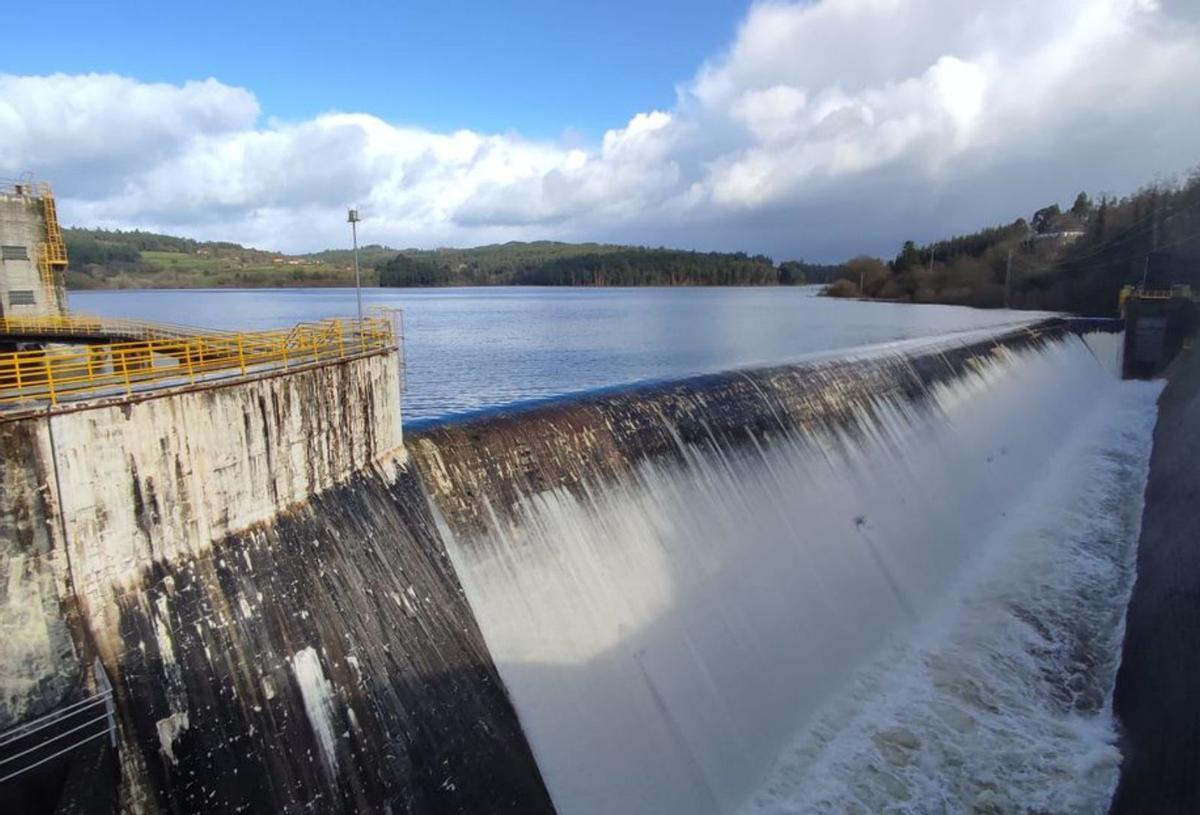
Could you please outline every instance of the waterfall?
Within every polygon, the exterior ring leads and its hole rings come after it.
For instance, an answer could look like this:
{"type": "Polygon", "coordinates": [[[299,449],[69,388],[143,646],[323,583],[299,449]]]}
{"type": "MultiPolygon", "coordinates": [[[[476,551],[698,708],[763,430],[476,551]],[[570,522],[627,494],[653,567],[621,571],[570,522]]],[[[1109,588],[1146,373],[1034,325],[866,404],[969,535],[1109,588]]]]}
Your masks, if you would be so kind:
{"type": "Polygon", "coordinates": [[[1037,791],[1050,782],[1103,798],[1116,769],[1107,701],[1132,562],[1157,385],[1119,382],[1112,373],[1120,336],[1078,333],[1060,325],[968,342],[959,340],[774,369],[703,377],[424,430],[409,439],[451,559],[560,813],[701,813],[874,809],[889,806],[956,809],[1011,794],[1048,806],[1037,791]],[[1063,760],[1021,762],[1008,778],[1000,760],[986,769],[991,786],[930,780],[981,766],[989,751],[1023,751],[1022,737],[1054,743],[1063,760]]]}

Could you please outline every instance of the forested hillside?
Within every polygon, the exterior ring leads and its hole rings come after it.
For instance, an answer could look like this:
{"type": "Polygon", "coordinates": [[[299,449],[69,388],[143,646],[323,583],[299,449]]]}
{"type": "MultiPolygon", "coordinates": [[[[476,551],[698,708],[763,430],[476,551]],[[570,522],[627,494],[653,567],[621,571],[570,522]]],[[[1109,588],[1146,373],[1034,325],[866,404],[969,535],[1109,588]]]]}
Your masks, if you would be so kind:
{"type": "MultiPolygon", "coordinates": [[[[363,285],[410,286],[505,285],[586,285],[590,286],[677,285],[766,285],[829,281],[840,267],[788,261],[776,269],[769,257],[739,253],[705,253],[593,243],[515,242],[470,248],[411,249],[401,251],[374,244],[359,248],[363,285]]],[[[138,231],[114,231],[71,228],[64,230],[70,259],[67,284],[72,288],[140,288],[350,286],[354,283],[352,250],[340,249],[290,256],[225,242],[208,242],[138,231]]]]}
{"type": "MultiPolygon", "coordinates": [[[[781,273],[767,256],[739,253],[704,253],[658,248],[627,247],[599,244],[569,244],[552,242],[512,243],[463,250],[441,249],[428,252],[406,251],[380,267],[380,284],[386,286],[524,285],[571,286],[775,285],[781,282],[781,273]]],[[[805,282],[798,271],[784,282],[805,282]]]]}
{"type": "MultiPolygon", "coordinates": [[[[351,250],[337,250],[294,256],[251,248],[228,242],[200,242],[192,239],[135,230],[128,231],[67,228],[64,232],[69,261],[66,284],[74,289],[119,288],[266,287],[297,286],[347,286],[354,284],[353,259],[351,250]]],[[[392,258],[397,251],[380,245],[360,248],[364,284],[373,285],[378,283],[374,265],[392,258]]]]}
{"type": "Polygon", "coordinates": [[[1194,175],[1182,181],[1151,185],[1123,198],[1101,196],[1098,201],[1081,192],[1066,211],[1053,203],[1011,223],[921,246],[907,241],[896,256],[888,262],[861,256],[846,263],[829,293],[840,296],[998,307],[1008,303],[1014,307],[1078,312],[1093,315],[1116,314],[1119,290],[1125,283],[1143,283],[1154,288],[1184,283],[1200,289],[1200,176],[1194,175]]]}

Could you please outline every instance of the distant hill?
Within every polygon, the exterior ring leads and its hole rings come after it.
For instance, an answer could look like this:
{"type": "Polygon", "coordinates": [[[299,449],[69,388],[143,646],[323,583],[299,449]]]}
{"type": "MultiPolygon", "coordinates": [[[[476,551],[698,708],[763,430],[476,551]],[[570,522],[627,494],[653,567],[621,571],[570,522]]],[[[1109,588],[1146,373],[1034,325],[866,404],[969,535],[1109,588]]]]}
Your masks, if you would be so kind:
{"type": "Polygon", "coordinates": [[[587,243],[535,242],[515,242],[464,249],[406,250],[378,268],[381,286],[476,286],[499,285],[600,286],[767,285],[804,281],[799,274],[784,279],[769,257],[742,253],[704,253],[680,250],[587,243]]]}
{"type": "MultiPolygon", "coordinates": [[[[66,228],[64,234],[70,263],[67,273],[67,286],[72,289],[331,286],[354,285],[352,250],[328,250],[312,254],[292,255],[246,247],[232,242],[203,241],[135,230],[130,231],[66,228]]],[[[397,249],[370,244],[360,249],[364,285],[378,285],[376,266],[396,256],[397,249]]]]}
{"type": "MultiPolygon", "coordinates": [[[[829,281],[840,268],[789,261],[776,268],[769,257],[742,253],[706,253],[608,244],[539,241],[506,243],[467,248],[411,249],[399,250],[375,244],[359,248],[364,286],[542,285],[770,285],[829,281]]],[[[66,282],[71,289],[333,286],[353,286],[353,253],[347,249],[334,249],[302,255],[286,255],[225,242],[208,242],[149,232],[71,228],[64,230],[70,262],[66,282]]]]}

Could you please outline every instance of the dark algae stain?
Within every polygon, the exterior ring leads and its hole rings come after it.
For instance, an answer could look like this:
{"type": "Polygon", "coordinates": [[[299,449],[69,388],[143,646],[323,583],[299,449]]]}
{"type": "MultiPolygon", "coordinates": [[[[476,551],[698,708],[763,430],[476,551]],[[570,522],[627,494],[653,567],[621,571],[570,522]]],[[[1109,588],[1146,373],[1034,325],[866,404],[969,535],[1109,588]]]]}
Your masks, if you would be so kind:
{"type": "Polygon", "coordinates": [[[139,702],[131,708],[133,736],[168,811],[330,811],[440,813],[551,813],[552,804],[430,515],[422,488],[410,470],[393,475],[370,469],[263,524],[225,538],[203,557],[152,567],[139,589],[121,597],[121,636],[126,645],[119,672],[124,692],[139,702]],[[319,665],[319,679],[299,667],[319,665]]]}

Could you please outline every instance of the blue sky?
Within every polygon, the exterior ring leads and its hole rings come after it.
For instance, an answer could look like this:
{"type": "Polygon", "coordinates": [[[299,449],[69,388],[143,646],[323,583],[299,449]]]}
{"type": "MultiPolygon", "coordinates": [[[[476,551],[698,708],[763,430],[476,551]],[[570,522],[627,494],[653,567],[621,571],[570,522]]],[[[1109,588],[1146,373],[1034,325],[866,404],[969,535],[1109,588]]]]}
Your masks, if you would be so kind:
{"type": "Polygon", "coordinates": [[[493,132],[514,130],[532,138],[558,138],[574,130],[585,139],[596,140],[605,129],[623,124],[634,111],[672,107],[675,83],[688,78],[702,61],[728,43],[748,4],[729,0],[565,2],[472,2],[421,0],[407,3],[215,2],[210,3],[42,2],[15,3],[5,11],[6,31],[28,32],[27,36],[5,37],[3,69],[25,74],[113,72],[149,82],[177,82],[213,76],[224,83],[254,89],[265,114],[295,121],[330,110],[368,111],[391,121],[418,124],[437,130],[464,128],[493,132]]]}
{"type": "Polygon", "coordinates": [[[755,3],[610,0],[604,3],[417,2],[408,4],[223,3],[56,3],[8,3],[0,62],[0,178],[30,172],[55,184],[62,220],[75,225],[147,229],[288,251],[314,250],[343,243],[345,207],[361,209],[363,240],[401,247],[463,246],[510,240],[584,240],[768,253],[774,258],[831,261],[862,253],[891,256],[906,238],[921,242],[1014,220],[1052,202],[1068,206],[1078,192],[1121,194],[1196,166],[1200,119],[1200,5],[1193,0],[767,0],[755,3]]]}

